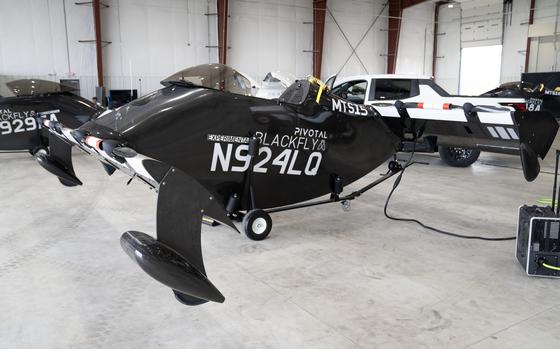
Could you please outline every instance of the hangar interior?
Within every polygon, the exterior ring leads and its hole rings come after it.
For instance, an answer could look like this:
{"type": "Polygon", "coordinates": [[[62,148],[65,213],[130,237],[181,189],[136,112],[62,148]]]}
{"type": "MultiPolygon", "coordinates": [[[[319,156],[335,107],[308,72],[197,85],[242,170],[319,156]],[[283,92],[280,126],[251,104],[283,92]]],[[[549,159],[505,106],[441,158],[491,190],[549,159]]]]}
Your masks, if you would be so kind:
{"type": "MultiPolygon", "coordinates": [[[[224,225],[202,225],[202,250],[208,276],[226,297],[225,302],[189,307],[176,301],[171,290],[146,275],[124,254],[118,241],[120,234],[130,229],[151,232],[156,230],[157,193],[119,171],[109,178],[100,163],[73,147],[74,169],[83,185],[67,189],[40,167],[26,149],[0,152],[1,195],[0,236],[0,348],[8,348],[456,348],[511,348],[560,347],[560,334],[553,327],[560,319],[559,283],[554,277],[530,277],[516,258],[516,241],[485,241],[446,236],[409,222],[396,222],[383,216],[393,179],[383,182],[347,205],[335,203],[270,214],[275,225],[268,239],[256,242],[224,225]]],[[[36,79],[73,84],[75,95],[106,105],[106,97],[137,99],[163,87],[160,82],[174,73],[192,66],[213,63],[227,64],[262,88],[270,72],[281,72],[295,79],[361,76],[397,76],[432,80],[450,95],[478,96],[504,83],[520,81],[523,73],[545,73],[552,76],[558,71],[559,0],[106,0],[84,1],[52,0],[0,0],[0,116],[11,107],[1,96],[10,96],[10,80],[36,79]]],[[[413,218],[440,229],[462,235],[505,238],[518,234],[518,208],[523,205],[549,205],[555,176],[555,155],[560,143],[556,138],[540,165],[540,176],[529,182],[517,148],[516,156],[485,151],[470,167],[449,167],[437,154],[417,151],[387,209],[393,216],[413,218]]],[[[343,188],[350,193],[375,181],[388,171],[386,162],[343,188]]],[[[397,158],[406,167],[411,151],[398,153],[397,158]]],[[[542,126],[531,137],[546,138],[542,126]]],[[[560,92],[552,85],[550,95],[560,99],[560,92]]],[[[509,142],[518,138],[504,131],[509,142]]],[[[197,157],[187,150],[179,155],[197,157]]],[[[548,114],[560,116],[558,108],[548,114]]]]}
{"type": "MultiPolygon", "coordinates": [[[[380,1],[315,1],[316,8],[324,6],[325,10],[317,10],[317,16],[324,15],[324,25],[321,70],[313,70],[313,60],[317,53],[313,38],[314,15],[313,4],[308,1],[239,1],[227,1],[227,64],[260,82],[269,71],[283,71],[300,78],[312,73],[324,79],[333,74],[352,75],[389,73],[434,76],[436,82],[452,94],[459,93],[460,57],[462,48],[502,44],[502,53],[499,83],[519,80],[526,67],[528,72],[557,71],[558,53],[555,31],[557,24],[557,0],[517,0],[514,5],[492,0],[476,0],[447,3],[411,0],[393,4],[380,1]],[[433,25],[437,8],[437,29],[433,25]],[[524,55],[529,46],[529,56],[524,55]]],[[[216,1],[183,0],[169,1],[104,1],[100,6],[103,71],[105,89],[137,89],[141,96],[159,88],[162,79],[181,69],[198,64],[218,62],[218,14],[216,1]]],[[[95,96],[97,73],[94,17],[90,3],[63,1],[3,1],[2,6],[3,21],[0,27],[2,38],[1,62],[2,79],[30,77],[52,80],[63,78],[80,79],[80,94],[85,97],[95,96]]]]}

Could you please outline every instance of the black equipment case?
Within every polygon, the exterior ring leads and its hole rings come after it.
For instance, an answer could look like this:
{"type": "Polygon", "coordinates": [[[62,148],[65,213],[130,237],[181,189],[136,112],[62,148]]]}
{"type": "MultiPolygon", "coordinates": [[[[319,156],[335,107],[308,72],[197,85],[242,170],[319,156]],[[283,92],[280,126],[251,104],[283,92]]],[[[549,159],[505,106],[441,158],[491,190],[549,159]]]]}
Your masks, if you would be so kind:
{"type": "Polygon", "coordinates": [[[556,149],[556,160],[554,185],[552,199],[552,206],[532,206],[524,205],[519,208],[518,217],[516,252],[516,256],[521,265],[529,276],[554,277],[560,277],[560,220],[558,200],[560,199],[560,190],[558,191],[559,197],[556,199],[558,168],[558,163],[560,151],[556,149]]]}

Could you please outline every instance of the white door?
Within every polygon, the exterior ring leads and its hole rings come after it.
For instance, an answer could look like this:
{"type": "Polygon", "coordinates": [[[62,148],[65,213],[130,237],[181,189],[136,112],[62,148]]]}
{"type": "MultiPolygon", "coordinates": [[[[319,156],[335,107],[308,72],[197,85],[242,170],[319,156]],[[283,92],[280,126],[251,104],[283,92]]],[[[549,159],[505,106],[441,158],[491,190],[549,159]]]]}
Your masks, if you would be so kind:
{"type": "Polygon", "coordinates": [[[476,96],[495,88],[499,86],[500,80],[502,44],[489,46],[466,47],[461,49],[460,87],[458,92],[462,95],[469,95],[476,96]]]}

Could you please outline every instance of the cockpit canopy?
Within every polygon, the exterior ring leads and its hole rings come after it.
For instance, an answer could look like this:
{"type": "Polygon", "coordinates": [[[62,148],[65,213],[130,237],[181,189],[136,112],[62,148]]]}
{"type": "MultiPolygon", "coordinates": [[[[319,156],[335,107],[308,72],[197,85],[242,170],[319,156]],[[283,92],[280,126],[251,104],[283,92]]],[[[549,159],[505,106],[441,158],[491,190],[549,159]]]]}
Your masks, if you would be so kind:
{"type": "Polygon", "coordinates": [[[251,95],[251,83],[245,76],[234,69],[228,66],[221,64],[204,64],[181,70],[160,82],[166,86],[175,84],[177,85],[200,86],[242,95],[251,95]]]}
{"type": "Polygon", "coordinates": [[[7,89],[2,89],[1,95],[6,97],[21,96],[31,96],[55,93],[60,93],[77,91],[77,89],[71,86],[61,84],[56,82],[38,79],[21,79],[19,80],[15,80],[5,83],[7,89]]]}

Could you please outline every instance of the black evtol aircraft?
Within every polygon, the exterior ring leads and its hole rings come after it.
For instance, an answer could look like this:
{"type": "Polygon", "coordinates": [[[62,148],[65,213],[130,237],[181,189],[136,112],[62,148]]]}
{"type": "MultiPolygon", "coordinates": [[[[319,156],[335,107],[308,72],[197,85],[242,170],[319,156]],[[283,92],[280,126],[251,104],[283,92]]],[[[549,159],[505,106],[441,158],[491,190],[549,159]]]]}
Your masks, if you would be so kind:
{"type": "Polygon", "coordinates": [[[0,98],[0,151],[28,150],[33,154],[39,150],[46,150],[48,146],[48,131],[42,129],[42,125],[37,122],[37,115],[55,113],[59,121],[68,127],[76,128],[89,121],[91,117],[102,109],[86,99],[72,93],[77,90],[73,87],[46,80],[34,79],[23,79],[7,82],[0,98]]]}
{"type": "Polygon", "coordinates": [[[171,288],[180,302],[194,306],[208,301],[223,302],[225,298],[207,278],[201,251],[201,221],[205,215],[237,230],[232,220],[242,219],[245,232],[252,239],[261,240],[269,234],[272,223],[268,213],[326,203],[351,200],[400,171],[400,166],[392,161],[388,174],[361,189],[343,196],[343,188],[378,167],[395,154],[406,129],[416,134],[435,134],[456,146],[483,147],[500,152],[518,152],[521,156],[525,177],[532,181],[539,172],[538,156],[545,157],[559,126],[547,113],[514,113],[511,109],[447,105],[431,106],[420,103],[378,106],[392,116],[384,117],[374,107],[354,104],[332,95],[322,83],[314,78],[296,82],[276,101],[250,97],[250,83],[240,74],[227,66],[212,64],[186,69],[162,81],[165,87],[93,120],[76,129],[65,126],[52,115],[42,121],[50,131],[51,152],[36,155],[39,163],[66,183],[80,184],[72,168],[70,146],[76,146],[110,166],[144,182],[158,191],[157,216],[157,238],[138,231],[126,231],[121,238],[122,249],[149,275],[171,288]],[[433,120],[416,118],[408,112],[435,107],[461,111],[459,119],[433,120]],[[493,112],[499,116],[494,123],[481,123],[482,114],[487,121],[493,112]],[[331,194],[329,199],[306,202],[326,194],[331,194]],[[390,106],[398,116],[391,114],[390,106]]]}

